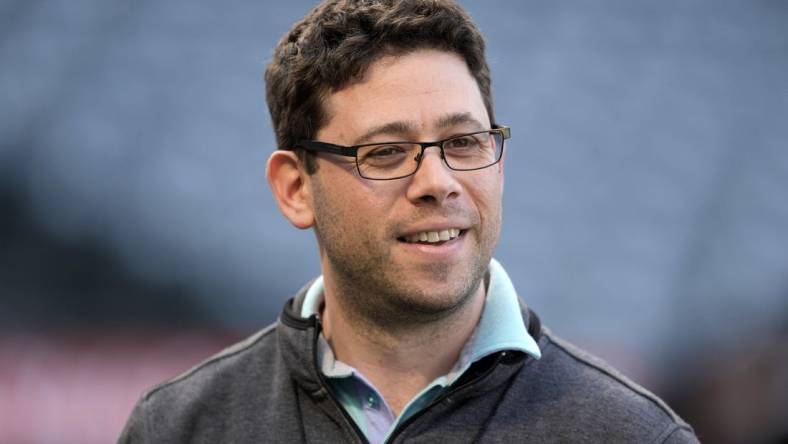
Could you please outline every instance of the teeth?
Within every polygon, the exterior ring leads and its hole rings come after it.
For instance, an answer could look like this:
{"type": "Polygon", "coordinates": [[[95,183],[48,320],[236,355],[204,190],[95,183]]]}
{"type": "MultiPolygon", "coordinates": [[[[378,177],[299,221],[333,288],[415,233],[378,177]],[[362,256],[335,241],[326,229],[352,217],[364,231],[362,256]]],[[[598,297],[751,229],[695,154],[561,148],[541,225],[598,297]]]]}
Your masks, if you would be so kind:
{"type": "Polygon", "coordinates": [[[450,240],[458,237],[461,229],[451,228],[439,231],[427,231],[407,236],[406,241],[410,243],[423,242],[433,243],[450,240]]]}

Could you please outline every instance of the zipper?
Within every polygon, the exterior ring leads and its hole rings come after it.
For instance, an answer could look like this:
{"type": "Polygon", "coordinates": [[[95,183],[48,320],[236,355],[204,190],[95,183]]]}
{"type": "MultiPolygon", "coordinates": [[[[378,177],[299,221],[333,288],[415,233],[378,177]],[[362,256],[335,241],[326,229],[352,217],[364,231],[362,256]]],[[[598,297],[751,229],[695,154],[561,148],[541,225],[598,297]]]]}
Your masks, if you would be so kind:
{"type": "Polygon", "coordinates": [[[318,349],[317,345],[320,332],[322,328],[320,322],[315,315],[311,317],[315,320],[312,323],[314,327],[315,331],[313,339],[313,365],[321,385],[327,392],[329,397],[335,408],[339,410],[342,416],[360,441],[365,444],[370,444],[367,438],[359,428],[355,421],[350,416],[345,409],[338,401],[334,392],[330,385],[327,381],[318,365],[317,353],[318,349]]]}
{"type": "Polygon", "coordinates": [[[483,372],[479,375],[463,384],[442,394],[425,407],[417,412],[407,419],[396,428],[386,440],[384,444],[387,443],[393,442],[396,438],[409,425],[429,410],[446,399],[454,395],[468,387],[475,384],[485,378],[496,369],[506,352],[503,352],[498,354],[494,362],[483,372]]]}

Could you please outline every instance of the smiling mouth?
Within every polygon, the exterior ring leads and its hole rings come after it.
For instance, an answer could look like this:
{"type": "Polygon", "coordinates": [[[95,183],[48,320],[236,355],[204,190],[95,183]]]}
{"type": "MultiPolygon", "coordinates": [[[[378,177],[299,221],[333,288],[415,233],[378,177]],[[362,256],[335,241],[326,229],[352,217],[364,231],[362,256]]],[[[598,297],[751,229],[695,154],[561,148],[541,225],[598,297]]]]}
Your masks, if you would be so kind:
{"type": "Polygon", "coordinates": [[[402,242],[414,244],[431,244],[429,245],[440,244],[455,239],[463,235],[466,230],[455,228],[450,228],[445,230],[435,231],[426,231],[406,236],[399,237],[398,240],[402,242]]]}

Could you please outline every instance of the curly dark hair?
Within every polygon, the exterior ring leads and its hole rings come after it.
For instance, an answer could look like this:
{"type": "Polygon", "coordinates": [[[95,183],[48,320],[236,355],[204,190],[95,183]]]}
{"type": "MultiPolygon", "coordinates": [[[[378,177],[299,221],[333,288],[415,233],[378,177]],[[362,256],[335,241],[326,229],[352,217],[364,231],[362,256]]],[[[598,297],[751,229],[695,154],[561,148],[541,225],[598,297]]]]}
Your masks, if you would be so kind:
{"type": "MultiPolygon", "coordinates": [[[[467,13],[454,0],[327,0],[318,5],[303,19],[295,24],[276,46],[272,59],[265,72],[266,96],[275,132],[278,149],[292,149],[298,139],[311,139],[327,120],[322,104],[327,96],[360,80],[369,66],[382,57],[400,55],[419,49],[436,49],[456,53],[464,59],[480,90],[490,121],[494,121],[490,73],[485,56],[485,45],[482,35],[467,13]]],[[[302,150],[298,150],[310,173],[314,171],[314,164],[302,150]]]]}

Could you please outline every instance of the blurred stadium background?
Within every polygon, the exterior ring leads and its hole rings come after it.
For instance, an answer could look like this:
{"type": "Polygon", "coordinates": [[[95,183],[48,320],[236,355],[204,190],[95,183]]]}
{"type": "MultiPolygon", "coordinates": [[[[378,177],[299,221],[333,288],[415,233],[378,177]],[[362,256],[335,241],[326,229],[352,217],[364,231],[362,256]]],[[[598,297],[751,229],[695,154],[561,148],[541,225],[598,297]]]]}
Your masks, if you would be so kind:
{"type": "MultiPolygon", "coordinates": [[[[94,443],[114,441],[141,390],[179,372],[274,320],[284,300],[319,271],[313,236],[290,227],[277,211],[264,180],[265,161],[274,144],[260,77],[278,38],[309,9],[311,2],[199,2],[4,0],[0,6],[0,443],[94,443]]],[[[504,230],[496,255],[511,274],[520,294],[554,331],[602,356],[672,404],[708,443],[771,443],[788,441],[788,199],[788,3],[779,0],[607,1],[597,2],[465,1],[487,38],[499,121],[514,128],[508,148],[504,230]]]]}

